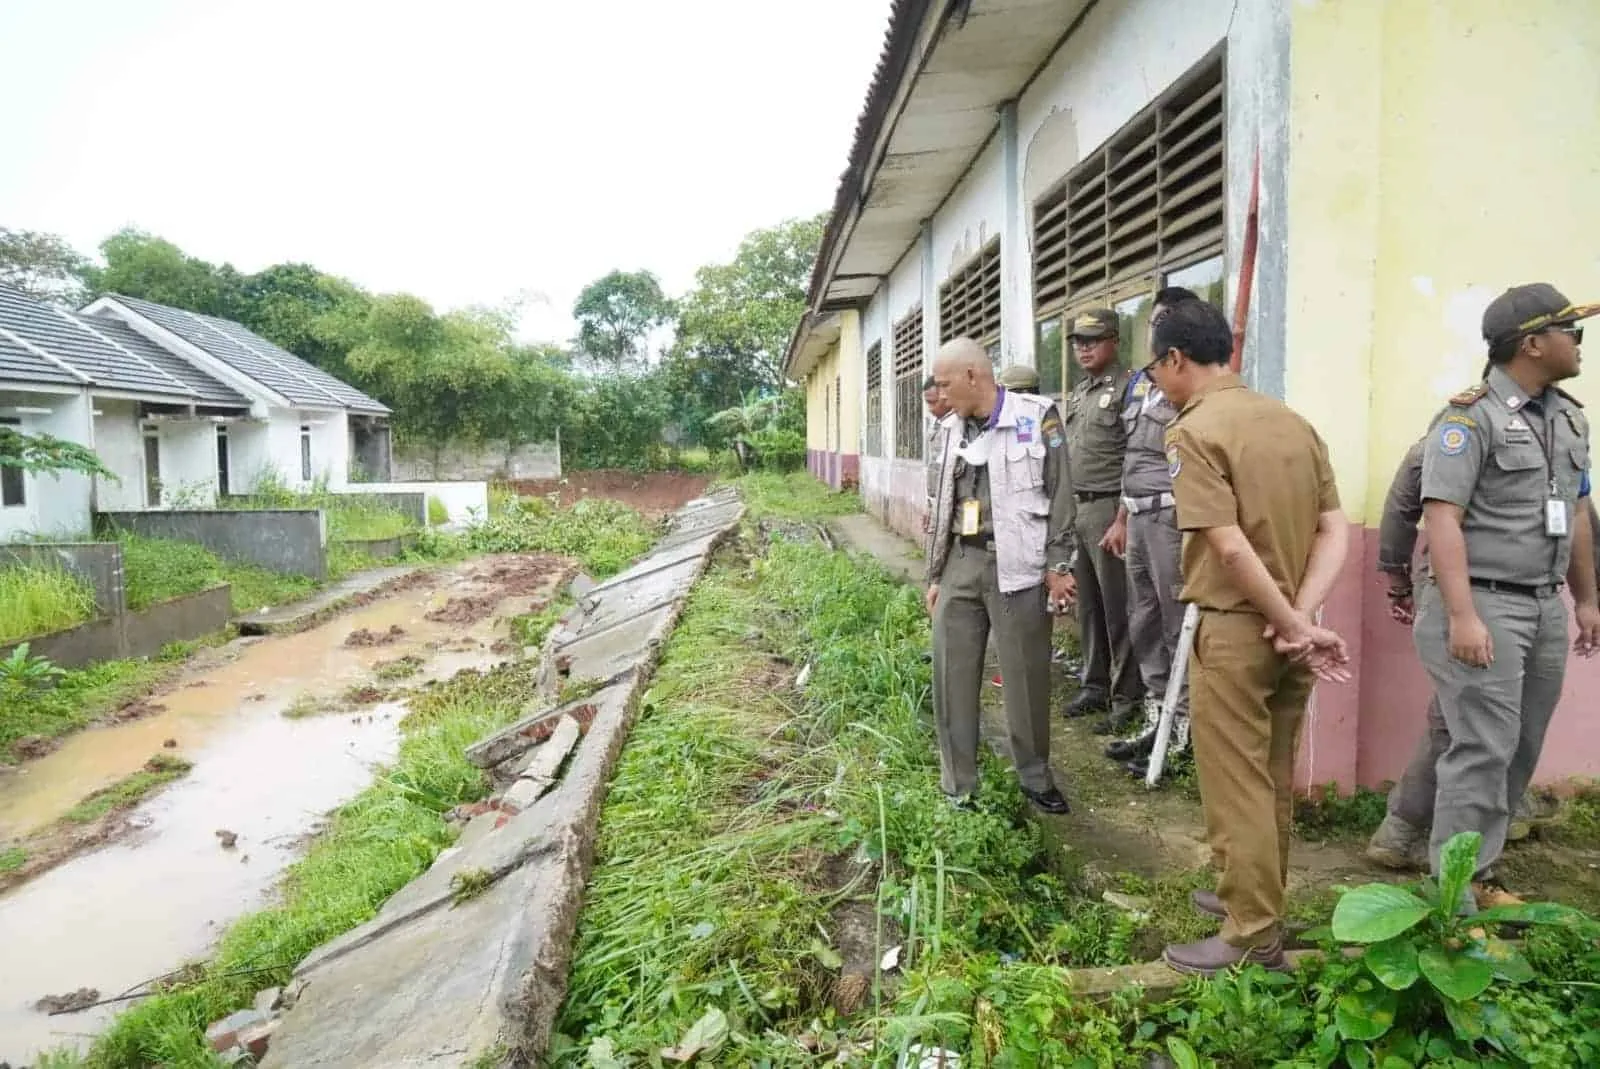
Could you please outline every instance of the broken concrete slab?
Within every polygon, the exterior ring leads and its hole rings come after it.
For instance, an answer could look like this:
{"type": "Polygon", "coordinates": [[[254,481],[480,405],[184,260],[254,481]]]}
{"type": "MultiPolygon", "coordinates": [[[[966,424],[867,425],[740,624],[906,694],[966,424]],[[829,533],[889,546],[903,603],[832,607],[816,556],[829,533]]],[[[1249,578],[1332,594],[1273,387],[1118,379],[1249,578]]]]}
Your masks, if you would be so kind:
{"type": "MultiPolygon", "coordinates": [[[[507,727],[469,746],[464,752],[467,760],[483,769],[491,769],[543,743],[553,734],[563,717],[575,719],[580,728],[586,728],[594,715],[594,705],[601,692],[554,708],[536,705],[530,713],[507,727]]],[[[626,679],[610,680],[610,686],[622,685],[626,679]]]]}
{"type": "Polygon", "coordinates": [[[562,765],[579,741],[582,730],[577,720],[568,714],[563,714],[555,730],[547,740],[536,749],[524,768],[502,798],[502,805],[517,813],[528,808],[556,783],[562,765]]]}
{"type": "Polygon", "coordinates": [[[597,585],[595,580],[584,572],[578,572],[568,584],[568,592],[576,599],[582,599],[595,589],[597,585]]]}
{"type": "Polygon", "coordinates": [[[653,552],[643,557],[625,571],[609,579],[588,591],[588,598],[594,598],[614,588],[633,582],[646,575],[696,559],[703,555],[720,535],[712,533],[699,536],[681,545],[653,552]]]}
{"type": "Polygon", "coordinates": [[[671,603],[622,621],[605,629],[585,629],[584,633],[572,637],[559,645],[552,644],[555,658],[568,664],[566,675],[571,679],[606,679],[630,669],[644,670],[654,665],[661,645],[670,634],[677,618],[679,603],[671,603]]]}
{"type": "Polygon", "coordinates": [[[579,637],[605,630],[627,619],[682,599],[687,595],[700,571],[702,558],[698,555],[681,561],[669,567],[643,574],[628,583],[611,588],[586,613],[582,623],[575,633],[579,637]]]}
{"type": "Polygon", "coordinates": [[[299,632],[337,612],[353,601],[378,592],[383,588],[429,569],[425,567],[399,566],[365,571],[329,586],[309,598],[286,605],[264,609],[235,618],[234,625],[242,635],[262,635],[299,632]]]}

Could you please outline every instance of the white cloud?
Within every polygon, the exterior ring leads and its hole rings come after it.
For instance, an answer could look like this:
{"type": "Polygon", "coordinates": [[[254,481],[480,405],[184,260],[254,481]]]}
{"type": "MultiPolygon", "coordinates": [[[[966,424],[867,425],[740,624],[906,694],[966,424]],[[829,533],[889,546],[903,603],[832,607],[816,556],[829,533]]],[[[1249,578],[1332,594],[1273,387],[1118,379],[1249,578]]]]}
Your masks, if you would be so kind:
{"type": "Polygon", "coordinates": [[[443,307],[497,302],[530,290],[548,299],[528,303],[522,330],[529,337],[562,338],[571,332],[569,309],[582,285],[613,268],[655,270],[672,292],[686,288],[697,265],[730,256],[744,232],[829,207],[882,38],[889,0],[825,0],[787,6],[741,0],[587,0],[460,0],[453,4],[365,0],[12,0],[0,7],[0,38],[10,45],[0,84],[8,103],[7,134],[0,146],[0,224],[59,232],[88,252],[117,227],[132,224],[166,237],[196,255],[251,271],[280,260],[306,261],[375,289],[412,291],[443,307]]]}

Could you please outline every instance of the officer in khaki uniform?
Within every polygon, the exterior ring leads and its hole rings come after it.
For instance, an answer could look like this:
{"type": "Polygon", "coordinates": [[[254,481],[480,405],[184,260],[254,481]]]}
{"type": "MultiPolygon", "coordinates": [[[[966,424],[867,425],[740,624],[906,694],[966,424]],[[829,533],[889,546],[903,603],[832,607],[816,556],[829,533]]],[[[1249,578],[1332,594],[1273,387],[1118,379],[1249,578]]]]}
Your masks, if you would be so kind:
{"type": "MultiPolygon", "coordinates": [[[[1377,864],[1399,871],[1428,868],[1427,847],[1436,793],[1435,765],[1448,745],[1449,735],[1435,695],[1428,703],[1425,729],[1403,774],[1389,793],[1386,817],[1369,841],[1365,857],[1377,864]]],[[[1400,624],[1411,625],[1415,614],[1413,568],[1419,526],[1423,515],[1421,484],[1425,436],[1406,452],[1388,491],[1379,527],[1378,571],[1388,576],[1392,617],[1400,624]]],[[[1531,821],[1536,805],[1527,792],[1516,805],[1506,839],[1514,841],[1531,835],[1531,821]]],[[[1592,531],[1600,530],[1600,521],[1591,496],[1588,500],[1592,531]]]]}
{"type": "Polygon", "coordinates": [[[1111,715],[1097,725],[1099,732],[1120,731],[1136,719],[1145,692],[1128,641],[1128,593],[1123,560],[1105,541],[1118,513],[1126,439],[1121,404],[1131,373],[1116,365],[1119,319],[1111,308],[1095,308],[1074,317],[1068,331],[1076,359],[1086,373],[1066,400],[1065,420],[1076,505],[1078,619],[1084,664],[1081,690],[1063,711],[1067,717],[1083,716],[1109,707],[1111,715]]]}
{"type": "Polygon", "coordinates": [[[1024,794],[1037,808],[1057,814],[1069,810],[1048,769],[1051,613],[1064,611],[1075,593],[1071,574],[1073,501],[1063,427],[1053,403],[1046,399],[1013,393],[996,384],[992,365],[981,347],[964,337],[948,343],[938,352],[933,370],[941,393],[953,410],[938,463],[939,479],[928,550],[928,607],[933,616],[935,708],[943,790],[958,807],[969,808],[977,785],[980,698],[986,645],[992,626],[1002,672],[1010,752],[1024,794]]]}
{"type": "Polygon", "coordinates": [[[1220,934],[1204,941],[1166,947],[1165,960],[1178,971],[1207,975],[1247,962],[1283,967],[1282,922],[1287,878],[1294,756],[1314,677],[1348,679],[1346,650],[1340,636],[1311,622],[1342,566],[1348,536],[1325,446],[1308,423],[1277,400],[1249,390],[1229,368],[1233,337],[1223,314],[1205,302],[1178,303],[1154,326],[1150,375],[1181,412],[1165,434],[1182,543],[1183,598],[1201,609],[1190,662],[1192,741],[1210,845],[1221,870],[1216,891],[1195,894],[1196,907],[1223,920],[1220,934]]]}
{"type": "MultiPolygon", "coordinates": [[[[1182,580],[1180,568],[1181,540],[1164,443],[1166,429],[1177,416],[1177,409],[1144,370],[1132,376],[1123,399],[1121,416],[1127,440],[1122,476],[1122,494],[1118,514],[1107,537],[1113,552],[1124,555],[1129,603],[1129,644],[1144,686],[1143,718],[1133,736],[1114,741],[1105,749],[1106,757],[1126,762],[1125,770],[1141,779],[1147,774],[1147,759],[1153,749],[1186,608],[1179,597],[1182,580]]],[[[1189,740],[1188,693],[1185,685],[1178,693],[1169,754],[1186,753],[1189,740]]],[[[1152,328],[1175,304],[1199,298],[1191,291],[1180,287],[1170,287],[1157,292],[1150,318],[1152,328]]]]}
{"type": "Polygon", "coordinates": [[[1023,394],[1038,395],[1040,388],[1040,378],[1038,372],[1030,366],[1021,364],[1013,364],[1003,368],[997,377],[998,383],[1009,391],[1023,394]]]}
{"type": "Polygon", "coordinates": [[[1433,681],[1450,742],[1438,762],[1429,861],[1437,876],[1441,846],[1460,831],[1480,832],[1479,876],[1499,858],[1509,819],[1508,799],[1520,798],[1537,763],[1546,729],[1562,690],[1568,653],[1568,614],[1561,596],[1563,580],[1571,584],[1578,626],[1577,652],[1592,656],[1600,640],[1590,513],[1577,505],[1588,493],[1590,454],[1588,422],[1576,401],[1554,385],[1579,373],[1580,320],[1600,312],[1600,305],[1574,306],[1552,286],[1542,283],[1513,287],[1489,304],[1481,324],[1492,367],[1485,381],[1450,399],[1425,438],[1421,487],[1432,577],[1418,596],[1413,641],[1433,681]]]}

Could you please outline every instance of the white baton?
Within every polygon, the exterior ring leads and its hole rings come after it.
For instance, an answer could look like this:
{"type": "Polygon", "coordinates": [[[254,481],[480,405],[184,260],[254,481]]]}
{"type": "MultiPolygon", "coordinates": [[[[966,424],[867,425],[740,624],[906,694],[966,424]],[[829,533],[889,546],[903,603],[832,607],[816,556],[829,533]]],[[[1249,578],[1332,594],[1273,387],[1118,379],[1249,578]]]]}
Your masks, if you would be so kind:
{"type": "Polygon", "coordinates": [[[1163,771],[1178,702],[1186,681],[1188,663],[1198,623],[1198,606],[1190,602],[1186,608],[1163,701],[1161,713],[1145,779],[1147,788],[1156,788],[1163,771]]]}

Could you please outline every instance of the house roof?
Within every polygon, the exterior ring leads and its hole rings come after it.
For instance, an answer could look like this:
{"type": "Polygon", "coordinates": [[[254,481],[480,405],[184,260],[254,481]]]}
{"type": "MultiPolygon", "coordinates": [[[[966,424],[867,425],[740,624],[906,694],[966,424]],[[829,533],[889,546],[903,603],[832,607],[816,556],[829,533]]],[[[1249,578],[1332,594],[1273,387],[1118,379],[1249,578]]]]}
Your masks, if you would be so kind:
{"type": "Polygon", "coordinates": [[[208,402],[240,406],[248,404],[245,398],[195,369],[189,375],[176,366],[182,362],[171,353],[153,356],[142,348],[130,348],[101,330],[98,324],[52,304],[31,299],[16,291],[0,287],[0,342],[6,343],[0,353],[0,378],[37,383],[63,384],[171,398],[184,403],[208,402]]]}
{"type": "Polygon", "coordinates": [[[90,328],[120,347],[158,367],[193,391],[201,403],[229,406],[249,406],[249,399],[181,357],[165,349],[122,321],[109,316],[79,314],[79,318],[88,324],[90,328]]]}
{"type": "Polygon", "coordinates": [[[111,293],[107,299],[173,334],[294,405],[321,408],[340,408],[359,413],[381,415],[391,412],[386,406],[234,322],[111,293]]]}

